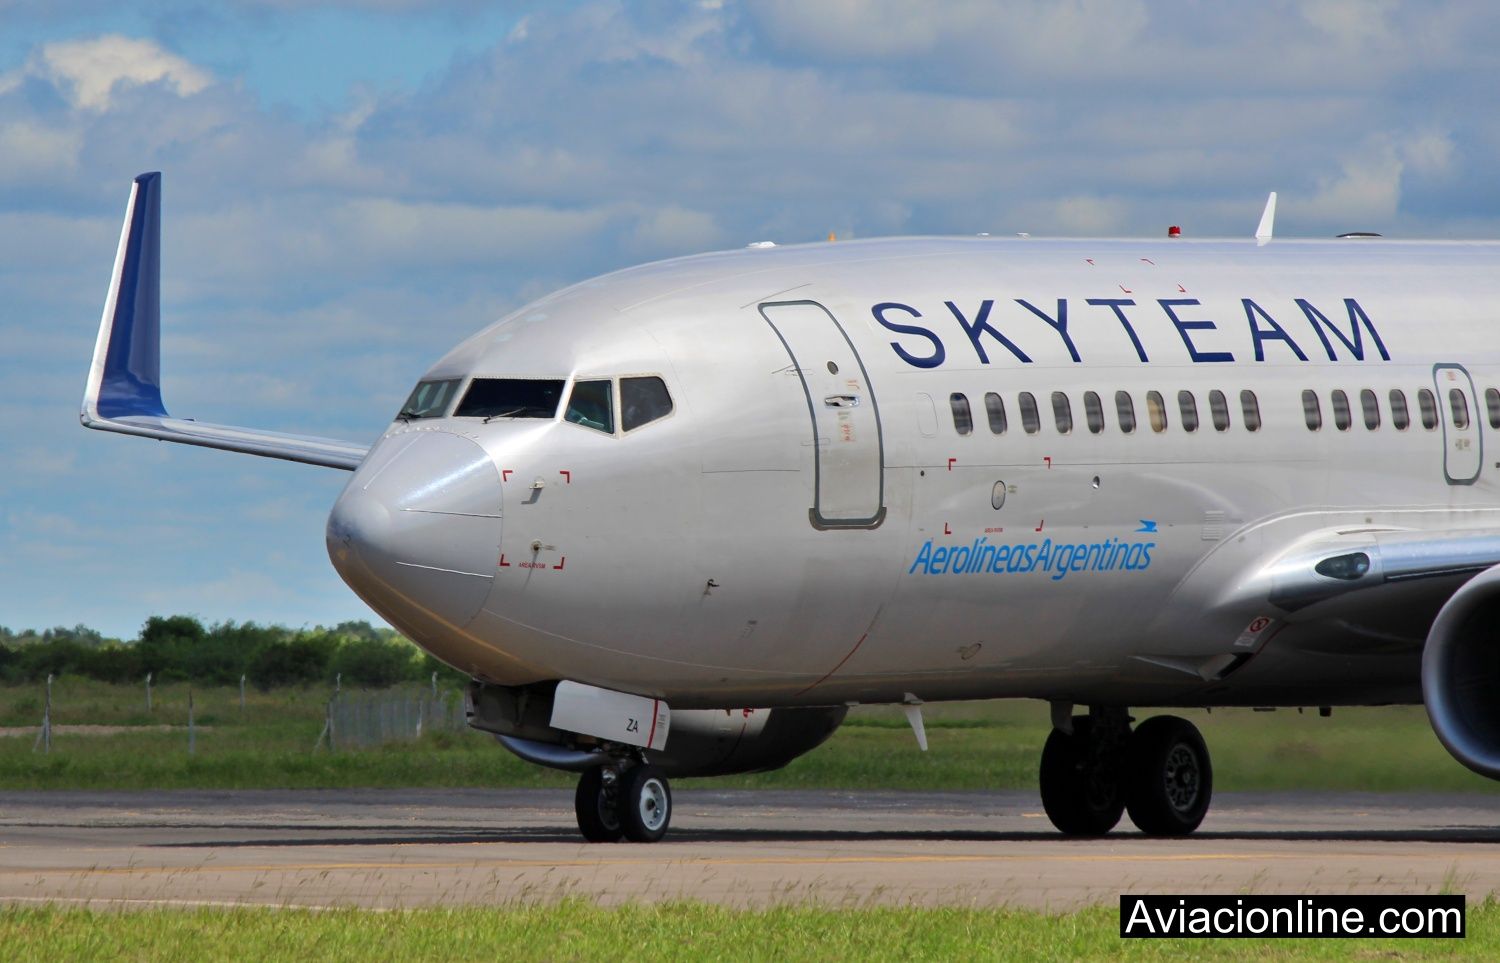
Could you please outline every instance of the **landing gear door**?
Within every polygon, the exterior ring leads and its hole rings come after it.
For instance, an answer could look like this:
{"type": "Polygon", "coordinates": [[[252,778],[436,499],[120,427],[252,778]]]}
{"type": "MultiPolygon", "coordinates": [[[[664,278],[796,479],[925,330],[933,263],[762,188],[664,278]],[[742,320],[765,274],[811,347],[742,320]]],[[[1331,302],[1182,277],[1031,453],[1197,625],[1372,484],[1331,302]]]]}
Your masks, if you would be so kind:
{"type": "Polygon", "coordinates": [[[1472,379],[1466,369],[1457,364],[1436,364],[1433,369],[1440,420],[1443,429],[1445,478],[1450,485],[1470,485],[1477,481],[1483,465],[1482,439],[1480,424],[1481,413],[1472,379]]]}
{"type": "Polygon", "coordinates": [[[861,359],[839,321],[820,303],[804,301],[762,303],[758,309],[786,349],[804,387],[810,416],[815,480],[814,503],[808,514],[815,529],[873,528],[883,521],[883,442],[878,407],[861,359]]]}

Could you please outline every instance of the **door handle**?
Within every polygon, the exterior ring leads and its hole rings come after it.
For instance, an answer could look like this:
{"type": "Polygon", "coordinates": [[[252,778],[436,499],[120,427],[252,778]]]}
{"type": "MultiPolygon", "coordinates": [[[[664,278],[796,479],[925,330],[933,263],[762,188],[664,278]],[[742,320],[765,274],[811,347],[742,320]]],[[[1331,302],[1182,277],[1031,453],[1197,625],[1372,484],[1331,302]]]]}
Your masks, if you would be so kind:
{"type": "Polygon", "coordinates": [[[826,407],[843,408],[848,408],[857,407],[860,403],[860,398],[856,395],[831,395],[824,398],[824,403],[826,407]]]}

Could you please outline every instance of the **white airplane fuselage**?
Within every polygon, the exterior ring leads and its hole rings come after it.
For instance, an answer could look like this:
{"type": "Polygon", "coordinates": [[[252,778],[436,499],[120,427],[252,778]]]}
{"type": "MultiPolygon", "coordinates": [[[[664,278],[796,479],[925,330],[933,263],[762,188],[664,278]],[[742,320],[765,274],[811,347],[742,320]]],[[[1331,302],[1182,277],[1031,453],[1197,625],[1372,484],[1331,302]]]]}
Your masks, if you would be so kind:
{"type": "Polygon", "coordinates": [[[664,699],[677,708],[1015,697],[1130,705],[1319,705],[1421,701],[1421,647],[1435,613],[1473,569],[1473,542],[1407,583],[1396,577],[1423,533],[1500,532],[1492,386],[1500,386],[1500,246],[1488,243],[1123,241],[962,238],[847,242],[712,254],[653,264],[582,283],[523,308],[464,342],[430,369],[423,381],[484,378],[564,380],[559,413],[547,418],[424,417],[394,422],[355,472],[329,523],[329,550],[341,574],[373,608],[437,657],[482,680],[508,686],[563,679],[664,699]],[[626,433],[572,423],[561,412],[576,381],[659,376],[671,392],[672,413],[626,433]],[[1370,567],[1351,578],[1311,570],[1344,542],[1370,567]],[[1304,391],[1317,398],[1321,427],[1309,429],[1304,391]],[[963,434],[953,395],[963,395],[973,427],[963,434]],[[1410,423],[1399,429],[1391,391],[1400,391],[1410,423]],[[1124,432],[1119,392],[1129,398],[1135,429],[1124,432]],[[1166,426],[1154,430],[1151,392],[1159,393],[1166,426]],[[1361,591],[1383,577],[1376,610],[1361,591]],[[1424,426],[1423,392],[1437,409],[1424,426]],[[1185,428],[1188,396],[1199,424],[1185,428]]]}

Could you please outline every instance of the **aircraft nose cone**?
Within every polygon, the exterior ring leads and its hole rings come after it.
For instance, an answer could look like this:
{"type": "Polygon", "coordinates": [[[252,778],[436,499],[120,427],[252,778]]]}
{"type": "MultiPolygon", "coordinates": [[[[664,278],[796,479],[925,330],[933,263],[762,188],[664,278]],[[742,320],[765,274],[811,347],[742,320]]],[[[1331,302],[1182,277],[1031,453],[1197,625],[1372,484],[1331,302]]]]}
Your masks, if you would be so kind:
{"type": "Polygon", "coordinates": [[[497,468],[482,447],[467,438],[444,431],[421,430],[391,437],[380,443],[354,475],[330,513],[325,536],[330,558],[340,575],[372,608],[400,627],[411,629],[431,627],[432,623],[461,628],[475,617],[491,589],[501,532],[501,487],[497,468]]]}

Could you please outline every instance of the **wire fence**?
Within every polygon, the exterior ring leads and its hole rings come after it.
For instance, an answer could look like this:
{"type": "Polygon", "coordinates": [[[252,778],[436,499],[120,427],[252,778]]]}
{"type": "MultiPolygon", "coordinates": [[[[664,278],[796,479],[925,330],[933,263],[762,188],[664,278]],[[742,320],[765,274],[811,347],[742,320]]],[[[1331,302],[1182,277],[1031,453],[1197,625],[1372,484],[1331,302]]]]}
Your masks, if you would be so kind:
{"type": "Polygon", "coordinates": [[[435,697],[419,692],[394,690],[382,692],[339,692],[329,701],[324,728],[316,745],[332,749],[375,746],[418,739],[426,732],[462,732],[468,728],[466,709],[461,695],[449,694],[435,697]]]}

